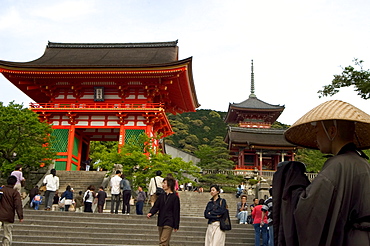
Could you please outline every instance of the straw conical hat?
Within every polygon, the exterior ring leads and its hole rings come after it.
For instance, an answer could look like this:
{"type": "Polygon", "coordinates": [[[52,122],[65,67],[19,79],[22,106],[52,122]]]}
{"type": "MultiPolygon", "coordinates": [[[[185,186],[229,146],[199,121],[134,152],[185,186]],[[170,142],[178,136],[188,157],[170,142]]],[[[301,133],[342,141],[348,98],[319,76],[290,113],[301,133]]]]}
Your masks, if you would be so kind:
{"type": "Polygon", "coordinates": [[[365,149],[370,148],[370,115],[348,103],[337,100],[332,100],[321,104],[308,112],[292,125],[284,134],[287,141],[300,146],[314,149],[318,149],[316,142],[316,135],[314,131],[314,126],[310,123],[325,120],[347,120],[356,122],[355,131],[355,140],[354,142],[359,149],[365,149]]]}

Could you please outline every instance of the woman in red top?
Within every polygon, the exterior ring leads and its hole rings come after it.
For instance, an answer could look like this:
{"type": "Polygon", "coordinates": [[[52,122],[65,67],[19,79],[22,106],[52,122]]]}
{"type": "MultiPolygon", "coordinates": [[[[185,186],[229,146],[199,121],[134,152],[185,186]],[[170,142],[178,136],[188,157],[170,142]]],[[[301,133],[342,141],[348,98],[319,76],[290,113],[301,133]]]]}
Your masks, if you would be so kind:
{"type": "Polygon", "coordinates": [[[262,218],[262,205],[264,204],[264,200],[262,199],[260,199],[258,205],[254,207],[253,212],[252,210],[253,224],[255,231],[255,246],[260,246],[260,235],[262,232],[262,236],[263,246],[267,246],[268,242],[267,227],[267,215],[266,213],[264,218],[262,218]]]}

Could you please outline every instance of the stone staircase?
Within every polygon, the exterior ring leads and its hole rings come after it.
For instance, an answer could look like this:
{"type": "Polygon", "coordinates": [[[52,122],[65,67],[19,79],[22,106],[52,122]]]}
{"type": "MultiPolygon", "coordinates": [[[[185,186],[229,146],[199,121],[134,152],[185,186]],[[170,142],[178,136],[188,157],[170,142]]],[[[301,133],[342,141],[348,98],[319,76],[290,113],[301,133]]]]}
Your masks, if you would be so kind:
{"type": "MultiPolygon", "coordinates": [[[[24,212],[24,222],[20,223],[16,220],[13,231],[13,246],[22,245],[48,245],[52,246],[61,245],[80,245],[91,246],[122,245],[158,245],[158,233],[156,225],[156,216],[150,219],[145,216],[136,215],[134,206],[131,206],[131,215],[115,214],[110,214],[109,209],[105,210],[103,214],[95,213],[84,213],[53,211],[35,210],[25,207],[24,212]]],[[[171,245],[184,246],[196,246],[204,245],[204,241],[207,225],[207,220],[202,216],[206,205],[210,198],[209,193],[186,192],[179,192],[181,207],[181,217],[180,228],[178,232],[172,234],[171,241],[171,245]]],[[[239,245],[250,246],[254,245],[254,231],[252,225],[239,225],[235,217],[236,211],[236,202],[240,200],[235,198],[234,194],[222,194],[221,196],[226,199],[229,206],[230,216],[233,223],[233,227],[231,231],[226,232],[226,245],[229,246],[239,245]]],[[[60,178],[61,188],[69,184],[73,187],[75,191],[85,190],[88,185],[92,184],[99,187],[103,181],[105,173],[99,172],[75,172],[58,171],[57,174],[60,178]],[[99,181],[97,177],[89,177],[87,181],[82,182],[83,177],[92,175],[95,176],[101,175],[99,181]]],[[[145,214],[149,211],[150,205],[146,203],[144,209],[145,214]]],[[[107,208],[111,208],[108,203],[107,208]]]]}
{"type": "Polygon", "coordinates": [[[59,186],[59,192],[60,194],[64,192],[68,184],[69,185],[75,190],[73,191],[77,194],[80,190],[81,191],[85,192],[88,186],[90,185],[94,185],[96,189],[96,191],[98,190],[99,186],[101,186],[103,181],[106,174],[106,172],[104,171],[62,171],[58,170],[57,175],[59,178],[60,185],[59,186]]]}

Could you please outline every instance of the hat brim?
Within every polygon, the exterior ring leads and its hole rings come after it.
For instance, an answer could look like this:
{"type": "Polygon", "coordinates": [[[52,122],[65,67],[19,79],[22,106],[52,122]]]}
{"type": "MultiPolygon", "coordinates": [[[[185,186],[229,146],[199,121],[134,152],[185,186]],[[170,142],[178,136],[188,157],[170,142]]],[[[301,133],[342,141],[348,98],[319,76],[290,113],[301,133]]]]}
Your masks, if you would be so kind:
{"type": "Polygon", "coordinates": [[[348,103],[337,100],[331,100],[333,101],[328,101],[318,106],[311,110],[294,123],[284,134],[286,140],[291,143],[302,147],[314,149],[318,149],[316,142],[315,126],[311,123],[326,120],[344,120],[356,122],[355,127],[355,133],[354,142],[359,149],[366,149],[370,148],[370,115],[348,103]]]}

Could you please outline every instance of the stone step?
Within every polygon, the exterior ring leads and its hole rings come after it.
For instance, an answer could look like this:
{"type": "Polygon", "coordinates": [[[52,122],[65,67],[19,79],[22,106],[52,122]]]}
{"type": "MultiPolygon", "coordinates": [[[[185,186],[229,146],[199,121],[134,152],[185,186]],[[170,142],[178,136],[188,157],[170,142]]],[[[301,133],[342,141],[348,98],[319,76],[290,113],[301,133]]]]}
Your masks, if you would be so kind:
{"type": "MultiPolygon", "coordinates": [[[[129,216],[121,214],[110,214],[110,196],[108,197],[105,209],[103,214],[96,213],[56,212],[43,210],[42,204],[39,211],[25,208],[24,213],[25,218],[23,223],[16,222],[14,225],[13,236],[13,245],[37,245],[41,246],[46,245],[50,246],[63,245],[105,246],[110,245],[158,245],[157,215],[148,220],[145,216],[135,215],[136,210],[135,206],[131,206],[131,212],[129,216]]],[[[181,191],[179,193],[181,208],[181,213],[180,230],[172,234],[171,241],[171,245],[184,246],[203,246],[207,225],[207,220],[203,217],[204,210],[211,197],[208,192],[200,193],[195,192],[181,191]]],[[[239,225],[235,217],[236,209],[236,203],[240,201],[234,194],[224,193],[220,196],[226,199],[230,212],[233,228],[231,231],[226,232],[226,246],[239,246],[239,245],[250,246],[254,245],[254,230],[252,225],[239,225]]],[[[91,172],[79,171],[57,171],[60,181],[60,188],[59,192],[63,192],[69,183],[77,193],[80,189],[84,192],[91,183],[97,188],[105,181],[105,172],[89,171],[91,172]]],[[[150,209],[150,203],[146,202],[144,206],[144,214],[148,213],[150,209]]],[[[106,190],[108,196],[110,192],[106,190]]],[[[252,200],[248,198],[250,204],[252,200]]]]}
{"type": "MultiPolygon", "coordinates": [[[[131,215],[128,216],[120,214],[116,215],[107,214],[64,212],[40,211],[24,209],[25,218],[23,223],[16,222],[14,225],[13,235],[14,245],[25,245],[24,241],[33,242],[40,242],[40,245],[63,245],[62,243],[72,245],[124,245],[157,245],[157,235],[156,218],[147,219],[145,216],[131,215]],[[45,233],[39,234],[43,229],[45,233]]],[[[204,245],[204,239],[207,226],[207,220],[201,217],[193,217],[181,216],[180,230],[172,235],[171,241],[173,245],[204,245]]],[[[232,230],[226,233],[227,245],[254,245],[254,233],[251,225],[240,225],[235,222],[232,230]]]]}

